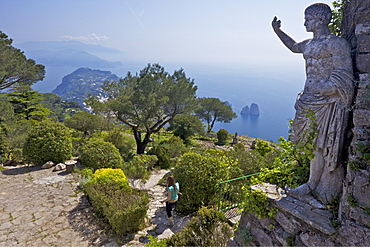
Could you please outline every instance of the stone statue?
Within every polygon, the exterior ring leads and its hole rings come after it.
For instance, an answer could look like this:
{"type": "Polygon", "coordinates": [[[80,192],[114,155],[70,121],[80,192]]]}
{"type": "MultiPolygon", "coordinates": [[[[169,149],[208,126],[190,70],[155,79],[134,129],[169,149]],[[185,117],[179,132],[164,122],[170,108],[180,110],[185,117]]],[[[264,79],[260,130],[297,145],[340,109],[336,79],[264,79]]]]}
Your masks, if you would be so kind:
{"type": "MultiPolygon", "coordinates": [[[[308,130],[310,123],[307,114],[313,111],[317,127],[318,134],[314,141],[316,145],[315,157],[310,164],[310,173],[308,182],[294,189],[289,190],[288,194],[298,198],[303,198],[315,194],[322,203],[327,203],[340,194],[342,187],[342,182],[344,171],[341,158],[348,118],[348,112],[354,92],[351,52],[350,45],[346,40],[331,33],[328,27],[331,17],[331,9],[327,4],[316,3],[306,8],[304,25],[307,32],[313,32],[313,38],[298,43],[281,30],[281,21],[275,17],[272,22],[273,29],[285,46],[295,53],[303,53],[306,69],[306,79],[304,90],[298,95],[295,106],[296,112],[292,127],[291,141],[296,144],[303,141],[303,133],[308,130]]],[[[320,208],[321,203],[316,203],[320,208]]]]}

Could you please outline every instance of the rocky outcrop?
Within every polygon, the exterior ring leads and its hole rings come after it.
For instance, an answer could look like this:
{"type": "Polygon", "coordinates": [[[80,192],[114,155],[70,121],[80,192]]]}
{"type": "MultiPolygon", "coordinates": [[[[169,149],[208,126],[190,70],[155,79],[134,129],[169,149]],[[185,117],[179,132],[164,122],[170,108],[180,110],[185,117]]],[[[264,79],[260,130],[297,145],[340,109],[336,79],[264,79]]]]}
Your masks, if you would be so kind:
{"type": "Polygon", "coordinates": [[[250,109],[250,113],[251,115],[255,115],[256,116],[260,114],[258,105],[254,103],[252,103],[250,109]]]}
{"type": "Polygon", "coordinates": [[[259,110],[259,106],[257,104],[253,103],[252,103],[250,107],[250,109],[248,105],[242,108],[241,113],[239,114],[243,115],[247,115],[249,114],[251,115],[258,116],[260,114],[259,110]]]}
{"type": "Polygon", "coordinates": [[[248,105],[243,108],[242,109],[241,114],[244,115],[248,115],[250,112],[249,106],[248,105]]]}
{"type": "Polygon", "coordinates": [[[58,87],[51,92],[61,96],[63,100],[68,101],[75,101],[79,103],[83,107],[84,101],[89,94],[97,96],[100,98],[105,98],[106,96],[102,91],[101,87],[104,81],[118,80],[120,78],[116,75],[108,71],[95,70],[87,68],[80,68],[65,77],[63,77],[61,85],[56,86],[58,87]]]}

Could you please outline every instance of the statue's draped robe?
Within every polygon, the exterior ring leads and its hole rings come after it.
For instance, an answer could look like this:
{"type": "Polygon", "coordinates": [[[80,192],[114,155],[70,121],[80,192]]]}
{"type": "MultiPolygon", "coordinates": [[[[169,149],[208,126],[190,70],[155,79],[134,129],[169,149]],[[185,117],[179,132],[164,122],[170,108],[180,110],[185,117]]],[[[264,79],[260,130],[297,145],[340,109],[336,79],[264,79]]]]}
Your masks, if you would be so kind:
{"type": "MultiPolygon", "coordinates": [[[[331,74],[329,79],[333,87],[337,90],[335,94],[328,95],[324,95],[317,93],[306,93],[303,91],[299,94],[295,105],[296,113],[292,128],[291,141],[296,144],[302,141],[302,137],[309,127],[310,121],[307,116],[307,115],[311,110],[314,114],[318,132],[314,141],[316,145],[317,150],[321,149],[324,162],[326,169],[323,171],[332,172],[337,168],[341,160],[345,130],[347,126],[349,109],[352,99],[354,93],[354,89],[352,77],[352,73],[342,70],[334,70],[331,74]]],[[[323,174],[324,178],[327,175],[323,174]]]]}

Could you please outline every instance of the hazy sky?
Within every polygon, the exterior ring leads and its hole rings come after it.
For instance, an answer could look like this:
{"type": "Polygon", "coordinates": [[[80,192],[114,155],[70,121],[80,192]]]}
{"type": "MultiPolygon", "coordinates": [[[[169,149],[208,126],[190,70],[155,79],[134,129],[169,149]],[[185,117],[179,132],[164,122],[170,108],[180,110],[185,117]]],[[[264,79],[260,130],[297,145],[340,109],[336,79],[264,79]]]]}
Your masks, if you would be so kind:
{"type": "MultiPolygon", "coordinates": [[[[92,43],[122,50],[125,57],[152,62],[192,62],[249,65],[275,65],[303,63],[302,57],[287,50],[274,34],[270,23],[275,15],[282,20],[282,28],[297,41],[311,37],[312,33],[306,33],[303,24],[303,10],[315,1],[308,0],[198,0],[43,0],[0,0],[1,11],[0,20],[0,29],[17,43],[28,41],[45,41],[78,40],[88,43],[92,43]]],[[[331,5],[332,1],[320,1],[331,5]]]]}

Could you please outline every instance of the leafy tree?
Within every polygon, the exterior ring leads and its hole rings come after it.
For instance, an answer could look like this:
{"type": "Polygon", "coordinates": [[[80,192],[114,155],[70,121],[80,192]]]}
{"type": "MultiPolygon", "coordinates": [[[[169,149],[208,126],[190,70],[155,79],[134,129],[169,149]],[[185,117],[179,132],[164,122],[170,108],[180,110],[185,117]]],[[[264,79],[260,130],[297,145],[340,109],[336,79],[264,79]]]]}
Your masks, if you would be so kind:
{"type": "Polygon", "coordinates": [[[194,115],[191,115],[186,114],[182,115],[179,115],[174,118],[170,123],[170,128],[169,126],[168,130],[173,130],[173,134],[176,136],[179,136],[182,140],[186,141],[192,136],[196,133],[199,133],[204,132],[202,122],[200,121],[198,116],[194,115]]]}
{"type": "Polygon", "coordinates": [[[26,58],[22,51],[12,46],[13,40],[9,38],[6,34],[0,31],[0,90],[7,88],[16,83],[31,85],[38,81],[43,80],[45,74],[45,70],[44,65],[36,64],[34,60],[26,58]]]}
{"type": "Polygon", "coordinates": [[[52,112],[49,116],[49,117],[58,119],[58,121],[62,121],[73,112],[76,112],[83,111],[78,103],[74,101],[63,101],[61,96],[58,95],[53,93],[45,93],[40,95],[44,98],[39,102],[43,105],[42,106],[48,109],[52,112]]]}
{"type": "Polygon", "coordinates": [[[226,102],[222,102],[220,99],[216,98],[200,98],[198,99],[199,107],[195,112],[200,118],[201,119],[207,123],[207,132],[210,133],[213,128],[216,121],[218,122],[229,123],[232,119],[237,117],[236,113],[232,111],[232,108],[226,102]]]}
{"type": "Polygon", "coordinates": [[[12,88],[11,92],[6,94],[8,97],[8,101],[13,105],[14,109],[14,113],[19,120],[23,119],[30,120],[45,120],[51,111],[43,107],[39,101],[43,99],[39,93],[35,90],[31,89],[30,85],[20,85],[20,86],[12,88]]]}
{"type": "Polygon", "coordinates": [[[194,84],[193,80],[187,78],[185,72],[181,69],[176,71],[171,75],[165,71],[163,67],[158,64],[148,64],[139,74],[133,75],[129,72],[126,77],[116,81],[108,81],[104,83],[103,90],[108,96],[108,100],[102,103],[94,96],[89,95],[87,102],[94,110],[105,111],[110,114],[114,114],[119,121],[129,126],[133,132],[137,147],[137,154],[143,154],[147,145],[151,140],[151,134],[156,133],[174,118],[175,116],[191,112],[194,108],[195,102],[195,93],[197,88],[194,84]]]}
{"type": "Polygon", "coordinates": [[[91,133],[100,129],[104,120],[103,116],[99,115],[94,115],[94,114],[83,111],[80,112],[75,114],[74,114],[70,117],[64,120],[64,123],[67,127],[72,128],[76,130],[81,131],[85,133],[85,135],[88,135],[88,133],[91,133]]]}

